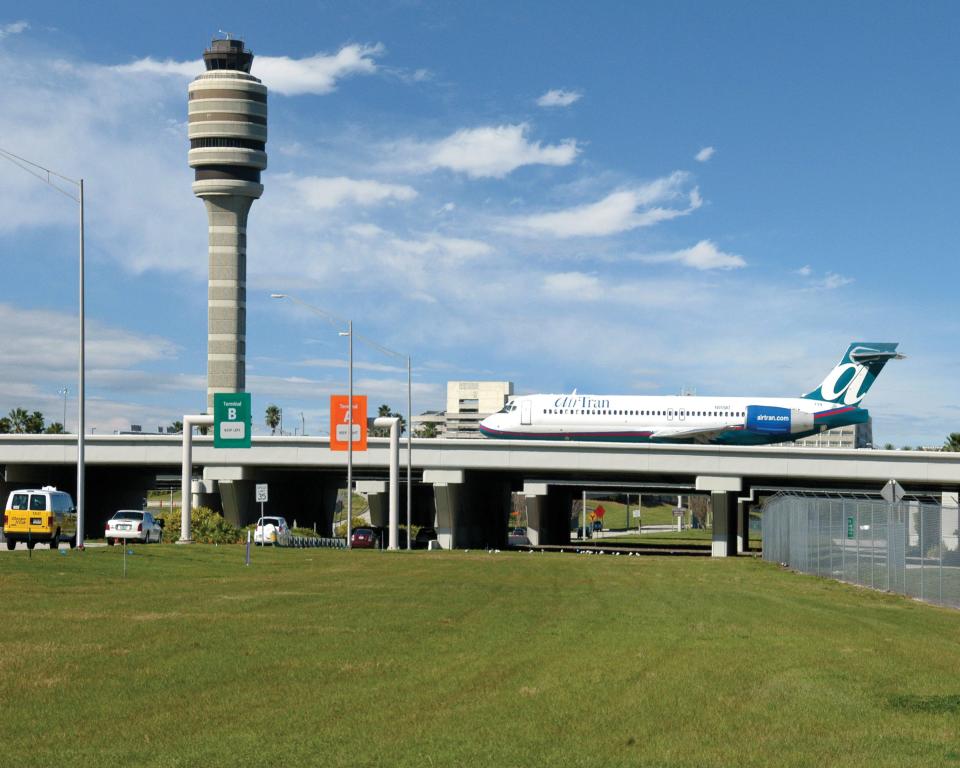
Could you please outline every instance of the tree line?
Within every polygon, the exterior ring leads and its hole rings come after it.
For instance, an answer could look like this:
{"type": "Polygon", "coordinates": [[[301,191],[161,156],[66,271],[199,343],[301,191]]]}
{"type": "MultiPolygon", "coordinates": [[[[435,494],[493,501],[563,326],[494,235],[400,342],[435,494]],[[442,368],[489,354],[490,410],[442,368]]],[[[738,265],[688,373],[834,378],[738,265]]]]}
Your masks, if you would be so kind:
{"type": "Polygon", "coordinates": [[[65,432],[63,423],[56,422],[46,425],[44,415],[39,411],[30,412],[22,408],[13,408],[8,415],[0,418],[0,434],[38,434],[42,433],[55,434],[62,434],[65,432]]]}
{"type": "MultiPolygon", "coordinates": [[[[271,429],[271,435],[274,435],[282,423],[282,409],[274,404],[270,404],[265,408],[264,424],[271,429]]],[[[389,404],[381,404],[378,408],[377,417],[399,417],[399,430],[402,436],[408,427],[406,421],[401,413],[393,411],[389,404]]],[[[437,425],[433,423],[427,423],[416,430],[414,435],[418,437],[426,437],[430,438],[438,436],[437,425]]],[[[370,426],[368,434],[373,437],[384,437],[389,436],[389,428],[370,426]]]]}

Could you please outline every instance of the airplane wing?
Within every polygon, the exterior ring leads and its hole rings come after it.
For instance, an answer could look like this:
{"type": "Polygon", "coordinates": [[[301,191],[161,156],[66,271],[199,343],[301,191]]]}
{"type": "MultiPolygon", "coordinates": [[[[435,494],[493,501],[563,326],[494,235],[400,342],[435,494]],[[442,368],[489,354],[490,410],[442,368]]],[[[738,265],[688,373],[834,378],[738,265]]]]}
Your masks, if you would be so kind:
{"type": "Polygon", "coordinates": [[[695,428],[687,427],[669,427],[656,430],[651,433],[650,438],[654,440],[665,441],[692,441],[699,444],[704,444],[725,431],[732,429],[743,429],[743,423],[726,425],[695,428]]]}

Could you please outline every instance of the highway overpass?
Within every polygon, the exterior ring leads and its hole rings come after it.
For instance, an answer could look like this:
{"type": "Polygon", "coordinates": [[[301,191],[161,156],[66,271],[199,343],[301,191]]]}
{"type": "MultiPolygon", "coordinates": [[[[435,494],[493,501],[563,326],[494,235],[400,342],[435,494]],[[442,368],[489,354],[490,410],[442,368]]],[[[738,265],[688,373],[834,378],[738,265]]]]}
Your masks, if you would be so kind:
{"type": "MultiPolygon", "coordinates": [[[[544,544],[569,542],[569,504],[584,490],[611,489],[711,494],[714,507],[714,554],[732,554],[742,547],[748,508],[762,494],[777,488],[852,489],[876,493],[892,477],[911,494],[954,500],[960,486],[960,454],[901,451],[570,442],[414,439],[412,455],[414,523],[437,526],[442,544],[458,547],[501,546],[505,543],[511,491],[525,492],[531,541],[544,544]]],[[[270,511],[326,531],[332,526],[337,490],[345,486],[346,453],[330,451],[328,437],[255,436],[250,449],[215,449],[210,437],[195,436],[193,453],[196,501],[219,508],[236,525],[255,520],[254,483],[270,483],[270,511]]],[[[180,435],[91,435],[86,438],[87,492],[87,533],[98,534],[113,509],[140,505],[145,489],[157,487],[157,476],[180,472],[181,436],[180,435]]],[[[72,492],[75,486],[76,438],[69,435],[0,435],[0,494],[25,485],[52,484],[72,492]]],[[[369,493],[375,525],[384,523],[389,440],[371,438],[367,452],[354,452],[354,473],[359,489],[369,493]]],[[[406,447],[401,444],[401,477],[405,479],[406,447]]]]}

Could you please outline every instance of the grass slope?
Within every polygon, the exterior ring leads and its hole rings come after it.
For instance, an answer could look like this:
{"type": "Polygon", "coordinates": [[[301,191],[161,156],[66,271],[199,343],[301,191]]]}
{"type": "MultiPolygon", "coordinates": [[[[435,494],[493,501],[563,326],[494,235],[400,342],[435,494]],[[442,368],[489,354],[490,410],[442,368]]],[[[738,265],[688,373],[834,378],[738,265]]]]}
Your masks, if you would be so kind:
{"type": "Polygon", "coordinates": [[[907,766],[960,765],[960,614],[777,569],[754,559],[716,560],[471,552],[390,553],[311,550],[255,551],[252,567],[243,567],[243,547],[209,547],[139,546],[123,579],[121,547],[60,555],[42,550],[0,554],[3,621],[0,627],[0,699],[4,726],[0,764],[15,766],[348,766],[907,766]]]}

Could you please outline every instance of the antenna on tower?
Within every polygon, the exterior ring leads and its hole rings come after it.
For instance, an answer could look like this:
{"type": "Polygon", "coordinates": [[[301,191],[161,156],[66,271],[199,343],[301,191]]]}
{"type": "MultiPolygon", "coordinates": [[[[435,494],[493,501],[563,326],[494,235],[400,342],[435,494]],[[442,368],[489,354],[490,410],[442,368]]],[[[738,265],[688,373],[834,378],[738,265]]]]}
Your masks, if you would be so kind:
{"type": "Polygon", "coordinates": [[[225,37],[226,40],[231,40],[232,38],[231,33],[225,31],[221,29],[218,29],[218,32],[225,37]]]}

